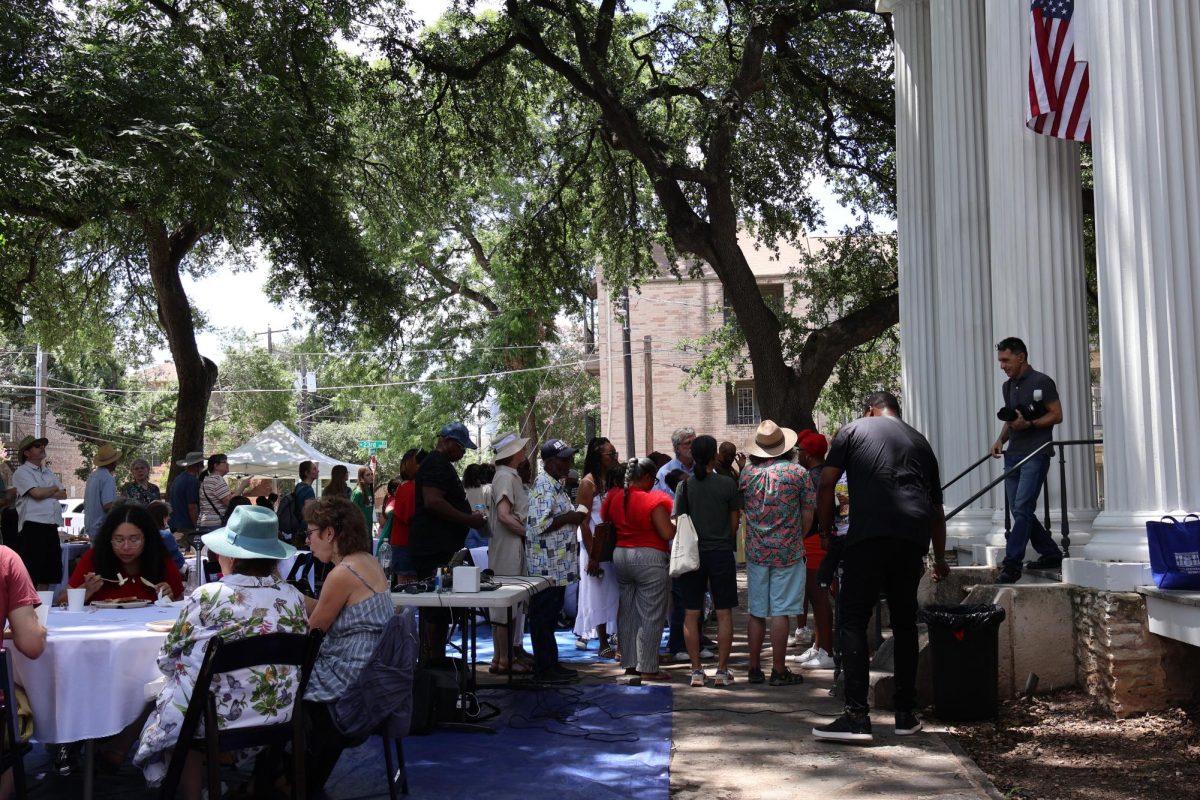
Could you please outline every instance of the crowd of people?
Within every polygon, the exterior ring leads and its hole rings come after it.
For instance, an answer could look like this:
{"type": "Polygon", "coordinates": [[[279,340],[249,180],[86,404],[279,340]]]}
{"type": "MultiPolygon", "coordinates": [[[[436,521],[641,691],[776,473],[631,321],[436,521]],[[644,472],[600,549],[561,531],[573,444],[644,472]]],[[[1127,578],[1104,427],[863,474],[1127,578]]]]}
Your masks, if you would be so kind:
{"type": "MultiPolygon", "coordinates": [[[[507,626],[494,626],[493,674],[519,673],[548,685],[574,682],[579,675],[560,661],[556,633],[570,587],[577,585],[575,631],[580,648],[596,640],[599,657],[619,663],[627,681],[666,682],[659,645],[667,630],[667,658],[690,663],[690,685],[726,687],[736,680],[730,663],[734,610],[739,604],[736,550],[744,540],[749,654],[745,680],[775,687],[802,683],[800,669],[829,669],[839,649],[846,678],[846,714],[813,732],[818,738],[868,740],[866,622],[881,592],[888,598],[896,646],[896,732],[915,733],[916,587],[932,542],[935,579],[947,574],[938,464],[923,436],[902,421],[897,398],[882,391],[867,399],[863,415],[830,440],[814,430],[793,431],[766,419],[742,447],[682,427],[673,433],[671,457],[622,459],[612,442],[600,436],[587,443],[578,479],[572,469],[578,450],[558,438],[538,445],[541,467],[532,478],[530,440],[510,432],[493,437],[490,461],[460,475],[454,465],[477,446],[461,422],[442,427],[431,450],[409,449],[376,510],[374,472],[361,468],[352,490],[345,467],[335,467],[319,500],[314,486],[320,471],[312,461],[300,464],[295,489],[281,497],[245,498],[246,479],[230,485],[226,455],[188,453],[164,500],[143,460],[131,464],[130,481],[118,490],[112,475],[123,453],[107,445],[97,448],[86,492],[89,550],[78,560],[64,588],[84,588],[85,603],[110,599],[183,603],[157,660],[167,682],[144,716],[101,749],[101,757],[118,764],[131,751],[151,784],[162,779],[208,640],[320,629],[325,635],[303,702],[311,725],[322,727],[305,758],[310,788],[322,786],[349,740],[338,736],[329,704],[345,692],[368,661],[394,608],[390,593],[407,583],[430,579],[466,545],[487,546],[489,565],[497,575],[541,577],[547,582],[507,626]],[[670,576],[671,549],[685,515],[695,533],[696,569],[670,576]],[[296,555],[304,545],[308,562],[321,565],[318,580],[281,574],[277,564],[296,555]],[[815,631],[807,651],[789,657],[811,610],[815,631]],[[198,571],[183,556],[191,546],[208,554],[209,566],[198,571]],[[708,613],[716,619],[716,642],[702,637],[708,613]],[[832,629],[835,591],[841,630],[837,649],[832,629]],[[854,488],[854,513],[850,516],[846,485],[854,488]],[[532,654],[521,646],[528,628],[532,654]],[[769,670],[762,661],[769,634],[769,670]],[[391,558],[378,558],[385,542],[391,558]]],[[[0,615],[12,625],[14,646],[31,659],[42,653],[47,632],[31,612],[40,601],[34,587],[59,581],[62,484],[44,464],[46,439],[28,437],[18,446],[19,529],[11,548],[0,547],[4,587],[0,615]]],[[[295,670],[236,675],[217,707],[223,721],[269,719],[288,707],[298,688],[295,670]]],[[[444,658],[451,611],[434,607],[421,615],[422,657],[428,664],[444,658]]],[[[184,772],[183,796],[199,797],[202,759],[193,753],[184,772]]]]}

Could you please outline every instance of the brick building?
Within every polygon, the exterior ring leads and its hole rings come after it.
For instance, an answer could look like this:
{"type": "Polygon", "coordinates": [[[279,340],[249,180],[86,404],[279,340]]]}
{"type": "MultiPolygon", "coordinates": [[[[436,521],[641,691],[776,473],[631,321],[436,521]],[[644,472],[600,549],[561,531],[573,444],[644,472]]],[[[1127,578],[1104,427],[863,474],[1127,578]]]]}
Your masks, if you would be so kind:
{"type": "MultiPolygon", "coordinates": [[[[67,490],[68,498],[82,498],[86,480],[78,476],[76,470],[85,465],[86,460],[79,447],[77,440],[64,430],[53,413],[47,409],[43,435],[48,439],[47,452],[47,462],[58,476],[67,490]]],[[[34,435],[35,427],[34,412],[29,408],[15,407],[9,400],[0,400],[0,442],[8,451],[8,465],[14,471],[18,465],[16,446],[25,435],[34,435]]]]}
{"type": "MultiPolygon", "coordinates": [[[[638,290],[630,293],[634,443],[626,441],[621,307],[620,293],[610,296],[602,275],[598,278],[595,329],[596,351],[588,369],[600,382],[600,431],[615,444],[622,458],[656,451],[671,454],[670,434],[678,427],[690,426],[703,433],[741,445],[761,422],[752,374],[747,361],[745,376],[730,384],[717,384],[705,392],[687,383],[688,373],[700,355],[689,342],[722,326],[726,315],[724,289],[712,269],[705,264],[701,277],[680,280],[670,274],[664,257],[658,256],[661,276],[645,281],[638,290]],[[649,337],[649,367],[647,371],[646,337],[649,337]]],[[[799,248],[781,244],[778,255],[760,247],[748,236],[739,241],[764,294],[778,296],[792,313],[803,310],[802,301],[792,297],[787,273],[796,266],[802,253],[818,253],[825,240],[818,237],[802,238],[799,248]]]]}

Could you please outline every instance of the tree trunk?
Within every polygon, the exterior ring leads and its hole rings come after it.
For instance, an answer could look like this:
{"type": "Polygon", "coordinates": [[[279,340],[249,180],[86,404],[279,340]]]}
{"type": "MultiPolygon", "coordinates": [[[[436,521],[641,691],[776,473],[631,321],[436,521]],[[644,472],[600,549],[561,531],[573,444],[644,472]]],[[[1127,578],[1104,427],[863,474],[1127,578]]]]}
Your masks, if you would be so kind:
{"type": "Polygon", "coordinates": [[[167,338],[177,374],[178,391],[168,484],[181,469],[176,463],[190,451],[202,451],[208,405],[218,372],[216,365],[198,352],[191,308],[179,274],[180,263],[207,229],[193,222],[186,222],[173,232],[168,232],[162,220],[147,217],[142,223],[147,236],[150,272],[156,295],[159,322],[167,338]]]}

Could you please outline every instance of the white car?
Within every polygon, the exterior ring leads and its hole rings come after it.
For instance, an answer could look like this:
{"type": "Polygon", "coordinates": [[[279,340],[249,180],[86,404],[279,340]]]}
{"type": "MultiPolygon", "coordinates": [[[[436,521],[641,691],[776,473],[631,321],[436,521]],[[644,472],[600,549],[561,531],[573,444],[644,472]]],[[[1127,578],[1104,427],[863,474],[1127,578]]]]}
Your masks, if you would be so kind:
{"type": "Polygon", "coordinates": [[[80,536],[85,533],[84,501],[80,499],[64,499],[59,501],[62,508],[63,522],[61,530],[73,535],[80,536]]]}

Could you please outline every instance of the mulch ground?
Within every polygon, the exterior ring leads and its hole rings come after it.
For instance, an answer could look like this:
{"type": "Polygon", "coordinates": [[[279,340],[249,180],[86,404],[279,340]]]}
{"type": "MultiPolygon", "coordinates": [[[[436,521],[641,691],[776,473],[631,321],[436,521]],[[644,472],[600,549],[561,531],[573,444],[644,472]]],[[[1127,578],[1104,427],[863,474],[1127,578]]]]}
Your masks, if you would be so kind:
{"type": "Polygon", "coordinates": [[[1075,689],[1037,697],[1031,701],[1020,699],[1003,704],[998,721],[956,725],[948,728],[1003,795],[1018,800],[1182,800],[1200,797],[1200,705],[1129,719],[1116,719],[1096,706],[1090,698],[1075,689]]]}

